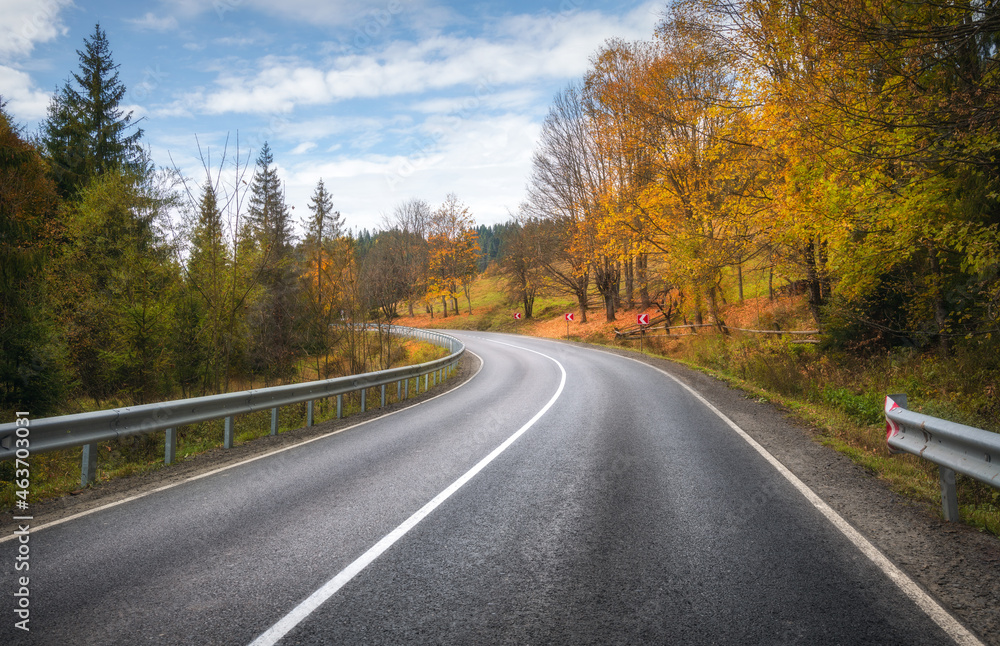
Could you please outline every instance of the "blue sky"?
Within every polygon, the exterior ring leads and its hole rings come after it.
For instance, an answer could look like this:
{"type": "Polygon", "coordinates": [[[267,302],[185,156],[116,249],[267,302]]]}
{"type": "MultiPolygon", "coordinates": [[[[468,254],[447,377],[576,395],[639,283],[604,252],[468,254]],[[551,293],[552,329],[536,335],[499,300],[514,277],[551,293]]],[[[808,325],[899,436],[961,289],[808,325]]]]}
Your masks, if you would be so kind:
{"type": "Polygon", "coordinates": [[[195,137],[217,166],[228,133],[231,149],[238,133],[244,151],[252,149],[252,161],[264,140],[270,142],[295,218],[302,219],[316,183],[322,176],[349,228],[378,228],[382,217],[407,198],[418,197],[437,207],[451,191],[469,206],[478,223],[500,223],[522,201],[536,139],[554,94],[587,71],[590,57],[607,38],[649,39],[666,6],[664,2],[590,2],[586,0],[543,0],[539,2],[443,2],[432,0],[179,0],[146,3],[78,0],[0,0],[0,90],[11,114],[31,134],[38,126],[51,95],[78,66],[77,52],[98,21],[106,31],[135,116],[142,117],[146,143],[159,166],[175,165],[197,182],[204,178],[195,137]]]}

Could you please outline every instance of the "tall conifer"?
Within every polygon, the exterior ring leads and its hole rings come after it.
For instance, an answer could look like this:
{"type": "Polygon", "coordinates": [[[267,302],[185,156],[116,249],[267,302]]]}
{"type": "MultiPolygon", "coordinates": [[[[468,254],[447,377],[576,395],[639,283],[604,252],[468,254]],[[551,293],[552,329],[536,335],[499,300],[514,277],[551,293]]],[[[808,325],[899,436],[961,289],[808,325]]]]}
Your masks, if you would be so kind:
{"type": "Polygon", "coordinates": [[[118,65],[114,63],[106,33],[97,24],[93,35],[84,41],[84,51],[77,50],[81,67],[53,98],[48,108],[48,116],[42,127],[42,143],[51,164],[51,170],[61,195],[72,198],[92,179],[110,169],[125,165],[133,173],[146,174],[149,162],[140,146],[143,131],[132,122],[132,112],[125,113],[121,107],[127,89],[119,79],[118,65]]]}

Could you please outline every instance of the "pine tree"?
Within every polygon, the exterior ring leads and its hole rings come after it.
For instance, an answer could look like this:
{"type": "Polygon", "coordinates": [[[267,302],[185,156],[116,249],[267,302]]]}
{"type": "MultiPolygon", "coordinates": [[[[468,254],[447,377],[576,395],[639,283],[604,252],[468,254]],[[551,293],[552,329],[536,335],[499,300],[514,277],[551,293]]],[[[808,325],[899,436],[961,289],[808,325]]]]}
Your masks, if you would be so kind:
{"type": "Polygon", "coordinates": [[[225,367],[225,349],[230,340],[226,337],[233,333],[227,313],[230,306],[229,287],[232,266],[230,253],[225,241],[222,216],[217,203],[216,192],[210,181],[206,181],[198,208],[198,218],[191,235],[191,252],[188,260],[184,296],[178,307],[176,335],[178,339],[177,364],[178,377],[185,390],[200,381],[202,393],[219,391],[225,367]]]}
{"type": "Polygon", "coordinates": [[[258,242],[264,249],[269,251],[269,264],[275,263],[289,254],[291,242],[291,234],[288,210],[285,204],[281,182],[278,176],[269,144],[265,142],[259,154],[252,183],[248,219],[254,228],[258,242]]]}
{"type": "Polygon", "coordinates": [[[320,178],[308,207],[312,213],[312,217],[307,224],[308,228],[308,237],[321,246],[326,242],[340,237],[342,224],[340,212],[333,210],[332,198],[325,188],[324,182],[320,178]]]}
{"type": "Polygon", "coordinates": [[[251,344],[251,356],[254,369],[268,377],[283,378],[290,376],[300,349],[298,341],[298,282],[293,268],[292,241],[288,211],[269,144],[265,143],[257,159],[247,219],[254,232],[255,241],[262,258],[260,283],[265,293],[251,313],[251,325],[255,336],[251,344]]]}
{"type": "Polygon", "coordinates": [[[221,290],[224,273],[229,262],[228,249],[225,243],[222,216],[217,203],[216,192],[209,182],[205,184],[199,206],[198,221],[193,232],[191,256],[188,264],[189,279],[195,289],[202,292],[206,301],[213,301],[216,294],[221,290]]]}
{"type": "Polygon", "coordinates": [[[84,51],[77,50],[81,71],[72,73],[72,77],[53,98],[48,108],[48,116],[42,127],[42,142],[51,165],[51,170],[61,195],[72,198],[94,178],[113,168],[124,166],[130,171],[142,175],[148,172],[149,162],[140,146],[143,131],[132,122],[132,112],[125,113],[120,107],[127,90],[118,75],[118,65],[114,63],[106,34],[97,23],[93,36],[84,40],[84,51]]]}

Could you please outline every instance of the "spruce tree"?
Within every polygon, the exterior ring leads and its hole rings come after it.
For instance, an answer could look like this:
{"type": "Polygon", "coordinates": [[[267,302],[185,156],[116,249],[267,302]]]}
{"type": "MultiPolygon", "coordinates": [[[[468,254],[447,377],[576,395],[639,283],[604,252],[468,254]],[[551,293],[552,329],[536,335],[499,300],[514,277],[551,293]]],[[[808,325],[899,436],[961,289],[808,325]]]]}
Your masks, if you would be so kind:
{"type": "Polygon", "coordinates": [[[340,237],[342,224],[340,212],[333,210],[332,198],[325,188],[324,181],[320,179],[312,196],[308,207],[312,213],[312,217],[307,224],[308,228],[308,236],[310,240],[321,246],[340,237]]]}
{"type": "Polygon", "coordinates": [[[42,127],[41,139],[50,162],[52,174],[61,195],[72,198],[94,178],[113,168],[124,166],[133,173],[146,174],[149,163],[139,143],[143,133],[132,121],[132,113],[122,111],[121,104],[127,89],[118,77],[118,65],[114,63],[106,33],[97,24],[93,35],[84,41],[84,51],[77,50],[81,67],[53,98],[48,108],[48,116],[42,127]]]}
{"type": "Polygon", "coordinates": [[[268,264],[272,266],[287,255],[290,249],[291,237],[289,217],[280,180],[277,174],[277,169],[273,164],[273,157],[269,144],[265,142],[259,154],[252,183],[248,217],[255,230],[257,239],[263,248],[270,251],[268,264]]]}
{"type": "Polygon", "coordinates": [[[185,346],[177,356],[185,362],[177,365],[180,382],[188,389],[201,381],[201,393],[214,392],[220,388],[224,369],[225,347],[232,342],[228,337],[232,332],[228,312],[228,280],[231,270],[231,256],[224,235],[224,224],[218,205],[215,190],[210,181],[206,181],[198,208],[198,218],[191,236],[191,252],[187,262],[186,288],[183,302],[178,303],[178,337],[185,346]]]}
{"type": "Polygon", "coordinates": [[[250,318],[254,336],[251,346],[252,365],[256,371],[268,377],[282,379],[290,376],[300,349],[298,330],[298,281],[294,271],[292,253],[292,240],[288,211],[270,147],[265,143],[258,157],[251,189],[248,222],[253,229],[261,260],[260,283],[265,293],[255,305],[250,318]]]}

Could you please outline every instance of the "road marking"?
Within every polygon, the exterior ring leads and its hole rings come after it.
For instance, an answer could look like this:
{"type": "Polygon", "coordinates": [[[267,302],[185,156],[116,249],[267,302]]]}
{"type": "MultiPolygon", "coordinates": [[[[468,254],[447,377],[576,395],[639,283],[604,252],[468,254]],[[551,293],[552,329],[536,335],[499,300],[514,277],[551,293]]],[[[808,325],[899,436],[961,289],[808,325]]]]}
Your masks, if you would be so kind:
{"type": "Polygon", "coordinates": [[[532,418],[488,455],[368,550],[298,605],[269,629],[256,638],[249,646],[272,646],[325,602],[445,501],[473,478],[530,428],[552,407],[563,391],[567,377],[565,369],[559,361],[538,351],[498,341],[487,339],[491,342],[531,352],[553,361],[559,367],[561,374],[560,383],[554,395],[532,418]]]}
{"type": "MultiPolygon", "coordinates": [[[[421,405],[448,394],[467,384],[478,375],[482,368],[482,359],[469,349],[465,350],[481,361],[476,372],[463,382],[435,396],[361,422],[260,455],[256,456],[203,473],[195,475],[186,479],[131,496],[40,525],[32,529],[33,533],[136,500],[163,491],[207,477],[311,443],[385,418],[421,405]]],[[[16,535],[10,534],[0,538],[0,543],[15,539],[16,535]]]]}
{"type": "Polygon", "coordinates": [[[903,571],[894,564],[867,539],[834,510],[765,448],[699,393],[675,376],[659,368],[638,359],[591,348],[586,348],[594,351],[637,362],[659,372],[675,382],[697,399],[722,420],[765,459],[821,513],[888,577],[891,581],[960,646],[984,646],[982,642],[939,604],[936,600],[921,588],[903,571]]]}

